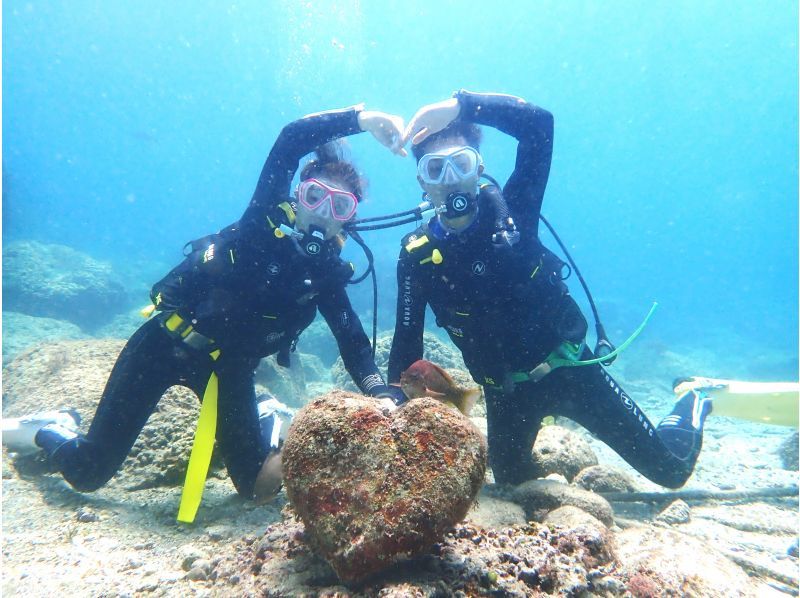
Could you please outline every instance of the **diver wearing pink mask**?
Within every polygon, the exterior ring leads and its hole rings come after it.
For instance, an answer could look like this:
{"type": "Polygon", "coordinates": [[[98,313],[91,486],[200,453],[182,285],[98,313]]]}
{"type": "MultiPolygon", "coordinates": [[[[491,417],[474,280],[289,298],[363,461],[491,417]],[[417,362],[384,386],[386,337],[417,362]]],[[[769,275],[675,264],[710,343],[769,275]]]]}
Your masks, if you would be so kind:
{"type": "MultiPolygon", "coordinates": [[[[47,453],[51,463],[77,491],[93,491],[104,485],[118,470],[163,393],[174,384],[189,386],[206,403],[212,391],[216,409],[216,443],[238,493],[252,499],[260,486],[276,492],[279,482],[257,483],[262,475],[279,476],[280,420],[275,409],[258,407],[254,390],[253,373],[260,359],[276,353],[280,364],[289,366],[289,355],[302,331],[311,324],[319,310],[336,338],[345,366],[362,393],[399,402],[406,399],[399,388],[387,386],[374,362],[371,345],[347,296],[346,285],[353,275],[353,266],[339,257],[344,240],[343,227],[354,217],[363,193],[363,182],[353,164],[343,158],[337,139],[367,131],[398,155],[406,155],[399,143],[403,132],[402,118],[357,107],[309,115],[284,127],[269,154],[248,207],[239,221],[215,234],[187,243],[187,257],[151,289],[153,316],[134,333],[116,361],[87,435],[77,434],[75,427],[52,418],[29,419],[40,428],[28,436],[47,453]],[[302,158],[316,149],[315,157],[302,168],[294,201],[289,192],[302,158]]],[[[195,517],[191,508],[182,521],[195,517]]]]}

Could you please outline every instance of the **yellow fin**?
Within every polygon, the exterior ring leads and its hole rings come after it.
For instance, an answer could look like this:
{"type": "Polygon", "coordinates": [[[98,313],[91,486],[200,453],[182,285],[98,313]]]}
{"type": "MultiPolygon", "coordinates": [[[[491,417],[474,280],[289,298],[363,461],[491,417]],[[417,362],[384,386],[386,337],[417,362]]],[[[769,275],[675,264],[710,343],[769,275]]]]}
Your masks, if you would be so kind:
{"type": "Polygon", "coordinates": [[[189,523],[193,522],[200,504],[214,446],[217,418],[218,380],[216,373],[211,372],[203,398],[188,465],[177,518],[179,522],[189,523]]]}
{"type": "Polygon", "coordinates": [[[800,383],[746,382],[742,381],[694,377],[675,385],[674,391],[679,396],[692,389],[701,389],[712,399],[713,405],[711,415],[722,416],[775,425],[798,427],[798,415],[800,400],[800,383]]]}

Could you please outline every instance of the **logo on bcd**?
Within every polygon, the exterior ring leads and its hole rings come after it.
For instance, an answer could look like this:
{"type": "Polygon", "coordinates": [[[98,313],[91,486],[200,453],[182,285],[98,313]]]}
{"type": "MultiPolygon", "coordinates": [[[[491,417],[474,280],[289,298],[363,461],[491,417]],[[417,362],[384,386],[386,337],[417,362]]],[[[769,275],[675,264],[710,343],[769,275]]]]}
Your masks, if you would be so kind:
{"type": "Polygon", "coordinates": [[[272,332],[268,334],[267,334],[264,340],[268,343],[272,343],[276,342],[281,339],[284,335],[283,331],[279,333],[277,332],[272,332]]]}
{"type": "Polygon", "coordinates": [[[486,264],[481,261],[477,261],[472,264],[472,270],[473,274],[481,276],[485,273],[486,269],[486,264]]]}
{"type": "Polygon", "coordinates": [[[266,269],[268,274],[272,276],[273,276],[277,275],[280,271],[280,266],[279,264],[275,262],[271,262],[271,263],[267,265],[266,269]]]}

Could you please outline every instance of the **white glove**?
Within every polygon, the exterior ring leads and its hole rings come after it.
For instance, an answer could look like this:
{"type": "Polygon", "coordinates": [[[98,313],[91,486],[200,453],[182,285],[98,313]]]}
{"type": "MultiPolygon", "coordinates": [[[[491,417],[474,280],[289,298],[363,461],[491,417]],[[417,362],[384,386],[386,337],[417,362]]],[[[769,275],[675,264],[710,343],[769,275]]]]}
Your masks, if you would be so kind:
{"type": "Polygon", "coordinates": [[[393,401],[389,398],[381,398],[375,399],[378,407],[385,415],[394,411],[398,408],[393,401]]]}
{"type": "Polygon", "coordinates": [[[403,136],[403,146],[410,138],[415,146],[420,143],[430,135],[438,132],[447,127],[451,122],[457,118],[460,112],[460,105],[457,98],[451,98],[446,100],[424,106],[418,110],[409,123],[403,136]]]}
{"type": "Polygon", "coordinates": [[[402,118],[398,116],[377,111],[368,111],[364,110],[359,112],[358,117],[359,126],[364,131],[371,133],[381,144],[390,149],[394,153],[403,157],[407,156],[407,152],[404,148],[404,122],[402,118]]]}

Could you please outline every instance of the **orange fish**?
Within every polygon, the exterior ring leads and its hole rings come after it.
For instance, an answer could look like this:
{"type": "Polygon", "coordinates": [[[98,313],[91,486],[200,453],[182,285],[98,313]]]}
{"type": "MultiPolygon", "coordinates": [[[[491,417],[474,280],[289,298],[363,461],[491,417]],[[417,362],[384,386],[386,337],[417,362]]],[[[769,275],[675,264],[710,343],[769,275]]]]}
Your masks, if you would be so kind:
{"type": "Polygon", "coordinates": [[[450,376],[441,368],[426,360],[418,360],[400,375],[400,385],[405,394],[411,399],[425,397],[431,397],[452,405],[464,414],[468,415],[480,395],[480,388],[466,389],[457,385],[450,376]]]}

